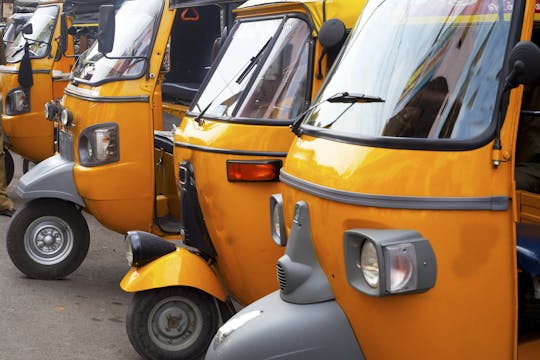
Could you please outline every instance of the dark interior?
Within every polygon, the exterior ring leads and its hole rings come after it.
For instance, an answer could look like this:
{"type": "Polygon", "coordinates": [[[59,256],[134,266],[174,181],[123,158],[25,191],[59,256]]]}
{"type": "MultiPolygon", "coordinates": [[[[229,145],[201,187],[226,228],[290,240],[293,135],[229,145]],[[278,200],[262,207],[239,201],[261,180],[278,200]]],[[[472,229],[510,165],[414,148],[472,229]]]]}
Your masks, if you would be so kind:
{"type": "Polygon", "coordinates": [[[212,62],[212,51],[214,42],[220,35],[220,8],[216,6],[206,6],[194,8],[178,9],[175,18],[171,34],[170,52],[171,66],[170,71],[166,74],[162,89],[164,101],[189,105],[196,94],[212,62]]]}

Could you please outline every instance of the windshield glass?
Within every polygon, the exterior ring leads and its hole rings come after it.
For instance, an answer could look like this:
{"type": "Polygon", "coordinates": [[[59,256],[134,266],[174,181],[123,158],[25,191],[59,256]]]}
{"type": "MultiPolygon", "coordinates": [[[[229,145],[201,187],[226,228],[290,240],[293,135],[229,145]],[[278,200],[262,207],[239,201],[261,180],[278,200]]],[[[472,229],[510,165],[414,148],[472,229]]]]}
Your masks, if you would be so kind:
{"type": "Polygon", "coordinates": [[[383,98],[384,102],[324,102],[307,116],[304,124],[339,132],[355,137],[397,137],[464,140],[476,137],[486,130],[492,121],[508,35],[513,1],[504,0],[376,0],[368,3],[342,56],[332,75],[320,94],[320,99],[325,99],[339,92],[383,98]]]}
{"type": "MultiPolygon", "coordinates": [[[[31,58],[40,58],[46,56],[49,52],[51,40],[53,35],[59,10],[59,6],[46,6],[37,8],[28,23],[32,24],[33,33],[25,35],[28,40],[29,46],[29,53],[31,58]]],[[[13,42],[9,44],[6,50],[6,60],[10,63],[20,62],[24,54],[24,46],[27,40],[24,39],[22,32],[19,32],[13,42]]]]}
{"type": "Polygon", "coordinates": [[[98,46],[97,42],[84,54],[80,57],[73,72],[74,79],[84,83],[92,84],[107,80],[116,80],[124,78],[136,78],[142,76],[146,64],[146,60],[152,50],[152,40],[158,24],[163,5],[163,0],[131,0],[124,2],[115,17],[115,33],[113,50],[106,57],[98,51],[98,46]],[[116,60],[112,57],[128,57],[116,60]]]}
{"type": "Polygon", "coordinates": [[[289,120],[298,115],[306,106],[308,99],[308,71],[310,44],[310,28],[305,22],[297,18],[273,19],[241,22],[233,30],[230,43],[198,99],[190,111],[199,112],[208,107],[205,115],[230,118],[237,117],[255,119],[266,119],[289,120]]]}

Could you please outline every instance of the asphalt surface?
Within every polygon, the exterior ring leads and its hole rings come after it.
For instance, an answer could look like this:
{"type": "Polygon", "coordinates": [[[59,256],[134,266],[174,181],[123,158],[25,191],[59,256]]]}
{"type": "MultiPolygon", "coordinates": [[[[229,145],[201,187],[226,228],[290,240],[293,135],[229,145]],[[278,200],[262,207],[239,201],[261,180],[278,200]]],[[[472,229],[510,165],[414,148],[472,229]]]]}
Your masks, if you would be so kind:
{"type": "MultiPolygon", "coordinates": [[[[128,269],[124,254],[123,236],[103,228],[93,217],[86,215],[90,230],[91,238],[89,253],[81,267],[64,280],[56,281],[33,280],[26,277],[12,264],[6,251],[5,239],[9,218],[0,215],[0,360],[57,359],[141,359],[129,342],[125,329],[125,314],[132,295],[123,292],[119,286],[119,282],[128,269]]],[[[22,162],[15,154],[16,170],[15,178],[8,188],[8,193],[18,207],[22,202],[15,194],[16,183],[21,174],[22,162]]]]}

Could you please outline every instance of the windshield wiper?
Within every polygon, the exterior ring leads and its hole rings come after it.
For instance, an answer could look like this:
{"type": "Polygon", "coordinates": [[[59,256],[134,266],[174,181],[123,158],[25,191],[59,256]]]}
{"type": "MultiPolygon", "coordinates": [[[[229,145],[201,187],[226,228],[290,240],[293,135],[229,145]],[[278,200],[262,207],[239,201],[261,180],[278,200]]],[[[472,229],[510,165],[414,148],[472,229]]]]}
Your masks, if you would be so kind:
{"type": "Polygon", "coordinates": [[[272,39],[272,37],[270,37],[260,50],[255,56],[251,58],[249,63],[245,69],[238,77],[235,82],[239,84],[241,83],[259,61],[262,55],[272,39]]]}
{"type": "Polygon", "coordinates": [[[357,103],[376,103],[385,102],[385,100],[379,97],[375,97],[370,95],[350,93],[348,92],[339,92],[325,99],[314,104],[304,111],[299,115],[297,117],[290,127],[292,131],[295,135],[299,136],[303,133],[300,129],[300,125],[305,115],[314,108],[325,102],[336,103],[348,103],[352,104],[357,103]]]}
{"type": "MultiPolygon", "coordinates": [[[[245,68],[238,77],[235,81],[236,83],[240,84],[250,72],[259,61],[264,51],[270,43],[272,39],[271,36],[255,56],[251,58],[245,68]]],[[[202,118],[216,99],[222,94],[224,90],[228,88],[234,76],[232,78],[224,87],[193,120],[200,125],[202,124],[202,118]]],[[[197,102],[196,106],[200,108],[197,102]]],[[[220,64],[216,64],[217,67],[220,64]]]]}

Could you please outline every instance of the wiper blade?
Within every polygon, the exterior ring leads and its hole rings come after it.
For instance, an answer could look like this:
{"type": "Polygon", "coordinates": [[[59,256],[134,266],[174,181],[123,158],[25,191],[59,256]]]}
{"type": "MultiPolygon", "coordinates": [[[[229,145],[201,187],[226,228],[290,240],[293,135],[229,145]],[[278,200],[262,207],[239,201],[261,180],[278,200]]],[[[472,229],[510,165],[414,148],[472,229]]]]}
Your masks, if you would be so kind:
{"type": "Polygon", "coordinates": [[[369,95],[362,94],[358,94],[346,92],[341,92],[343,93],[338,93],[334,95],[327,99],[328,102],[333,103],[377,103],[386,102],[382,98],[369,95]]]}
{"type": "Polygon", "coordinates": [[[272,37],[271,36],[255,56],[251,58],[249,63],[245,69],[238,77],[235,82],[239,85],[251,71],[254,67],[259,61],[262,55],[272,39],[272,37]]]}
{"type": "Polygon", "coordinates": [[[310,111],[321,104],[325,102],[336,103],[376,103],[385,102],[385,100],[381,98],[368,95],[351,93],[347,92],[339,92],[310,106],[310,107],[301,113],[290,126],[291,130],[295,135],[300,136],[301,134],[300,125],[302,121],[304,116],[310,111]]]}

